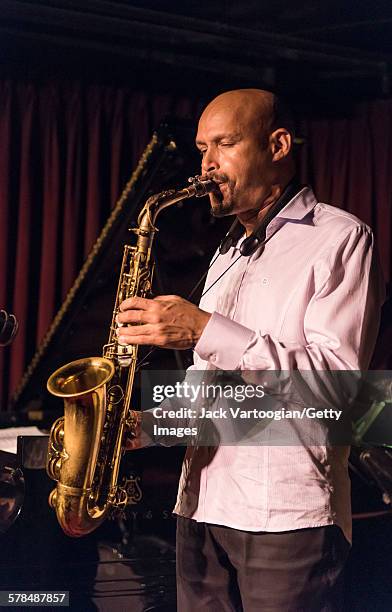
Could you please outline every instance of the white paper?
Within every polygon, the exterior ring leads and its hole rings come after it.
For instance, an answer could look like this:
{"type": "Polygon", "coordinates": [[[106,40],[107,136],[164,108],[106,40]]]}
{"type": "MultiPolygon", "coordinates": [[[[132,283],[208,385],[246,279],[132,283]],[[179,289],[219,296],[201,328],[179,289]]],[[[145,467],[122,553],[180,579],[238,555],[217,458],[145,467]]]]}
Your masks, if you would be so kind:
{"type": "Polygon", "coordinates": [[[43,436],[47,435],[39,430],[36,426],[28,426],[24,427],[14,427],[4,429],[0,429],[0,450],[16,454],[17,452],[17,437],[22,435],[25,436],[43,436]]]}

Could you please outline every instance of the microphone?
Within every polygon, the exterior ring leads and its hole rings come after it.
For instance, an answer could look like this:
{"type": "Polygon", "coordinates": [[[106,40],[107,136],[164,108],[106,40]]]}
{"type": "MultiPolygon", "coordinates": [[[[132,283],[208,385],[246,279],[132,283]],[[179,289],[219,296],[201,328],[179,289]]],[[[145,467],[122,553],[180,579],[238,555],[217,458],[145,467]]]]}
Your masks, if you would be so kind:
{"type": "Polygon", "coordinates": [[[9,314],[4,310],[0,310],[0,346],[6,346],[11,343],[16,335],[18,328],[18,322],[13,314],[9,314]]]}

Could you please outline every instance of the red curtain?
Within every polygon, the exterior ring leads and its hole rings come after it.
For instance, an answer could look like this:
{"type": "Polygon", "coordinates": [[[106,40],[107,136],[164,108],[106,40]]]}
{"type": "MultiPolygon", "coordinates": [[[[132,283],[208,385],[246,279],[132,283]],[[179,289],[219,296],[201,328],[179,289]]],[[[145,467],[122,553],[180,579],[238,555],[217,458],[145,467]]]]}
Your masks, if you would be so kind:
{"type": "Polygon", "coordinates": [[[333,119],[303,122],[301,131],[306,140],[305,150],[307,155],[302,161],[302,176],[313,185],[319,199],[325,202],[337,205],[356,215],[372,227],[377,237],[378,247],[386,280],[391,280],[392,252],[391,247],[392,223],[392,100],[378,100],[371,102],[359,104],[350,119],[333,119]]]}
{"type": "MultiPolygon", "coordinates": [[[[0,307],[15,313],[21,326],[12,347],[0,349],[0,400],[3,408],[59,307],[154,129],[165,114],[196,117],[200,109],[200,101],[165,95],[154,95],[126,89],[61,83],[43,84],[0,82],[0,307]]],[[[362,218],[375,228],[386,279],[391,275],[391,212],[392,100],[359,104],[352,118],[302,121],[301,131],[306,140],[300,161],[302,179],[312,184],[319,199],[341,206],[362,218]]]]}
{"type": "Polygon", "coordinates": [[[18,334],[11,347],[0,348],[0,407],[7,407],[7,399],[15,388],[90,250],[110,211],[151,136],[153,130],[167,113],[180,117],[196,116],[201,102],[166,95],[152,96],[142,92],[98,86],[84,86],[78,83],[40,85],[28,83],[0,82],[0,307],[16,315],[20,326],[18,334]]]}

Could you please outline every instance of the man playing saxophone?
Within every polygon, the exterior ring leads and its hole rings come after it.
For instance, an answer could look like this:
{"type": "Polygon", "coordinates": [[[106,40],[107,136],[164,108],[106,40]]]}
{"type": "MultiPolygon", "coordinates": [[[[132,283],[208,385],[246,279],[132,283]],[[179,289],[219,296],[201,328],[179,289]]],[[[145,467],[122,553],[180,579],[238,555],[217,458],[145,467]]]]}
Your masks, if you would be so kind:
{"type": "MultiPolygon", "coordinates": [[[[303,371],[367,370],[377,334],[383,287],[370,229],[362,221],[338,208],[318,202],[310,187],[296,187],[290,120],[274,93],[252,89],[226,92],[213,100],[201,114],[195,143],[202,155],[202,172],[218,185],[209,195],[213,216],[236,215],[244,234],[218,256],[207,277],[206,287],[212,286],[198,307],[177,296],[160,296],[153,299],[134,297],[121,302],[118,335],[121,344],[145,344],[177,349],[194,348],[195,368],[238,371],[303,371]],[[240,249],[279,203],[278,213],[267,223],[262,248],[240,249]],[[282,200],[289,187],[295,185],[290,197],[282,200]]],[[[184,463],[176,507],[177,535],[178,611],[187,612],[201,606],[210,612],[225,611],[341,610],[341,578],[351,539],[350,489],[347,464],[349,447],[247,446],[218,446],[189,448],[184,463]]],[[[136,437],[128,447],[137,447],[140,442],[136,437]]]]}

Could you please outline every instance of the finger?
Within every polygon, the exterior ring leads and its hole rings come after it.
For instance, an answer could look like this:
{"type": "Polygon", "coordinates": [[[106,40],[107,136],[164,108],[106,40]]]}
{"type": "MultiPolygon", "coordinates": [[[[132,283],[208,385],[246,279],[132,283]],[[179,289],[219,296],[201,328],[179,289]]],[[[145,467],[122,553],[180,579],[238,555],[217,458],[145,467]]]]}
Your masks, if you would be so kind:
{"type": "Polygon", "coordinates": [[[121,344],[138,344],[160,346],[165,345],[167,338],[159,326],[149,324],[120,328],[119,331],[118,342],[121,344]]]}
{"type": "Polygon", "coordinates": [[[151,325],[149,324],[145,324],[132,327],[119,328],[118,333],[118,341],[122,344],[151,344],[153,339],[155,335],[151,325]]]}
{"type": "Polygon", "coordinates": [[[146,311],[140,310],[132,310],[128,310],[124,312],[118,314],[115,321],[119,324],[136,324],[140,325],[146,322],[143,316],[146,311]]]}
{"type": "Polygon", "coordinates": [[[146,311],[139,309],[132,309],[118,314],[115,321],[119,324],[134,324],[139,325],[151,323],[159,323],[159,314],[155,312],[151,311],[146,311]]]}
{"type": "Polygon", "coordinates": [[[119,308],[120,312],[124,312],[125,310],[132,309],[137,309],[148,310],[153,306],[154,300],[152,299],[143,298],[138,296],[134,296],[126,299],[121,303],[119,308]]]}
{"type": "Polygon", "coordinates": [[[131,337],[127,337],[122,339],[119,338],[119,343],[126,345],[144,345],[159,346],[163,345],[163,341],[159,341],[158,337],[147,335],[142,334],[135,336],[131,337]]]}

